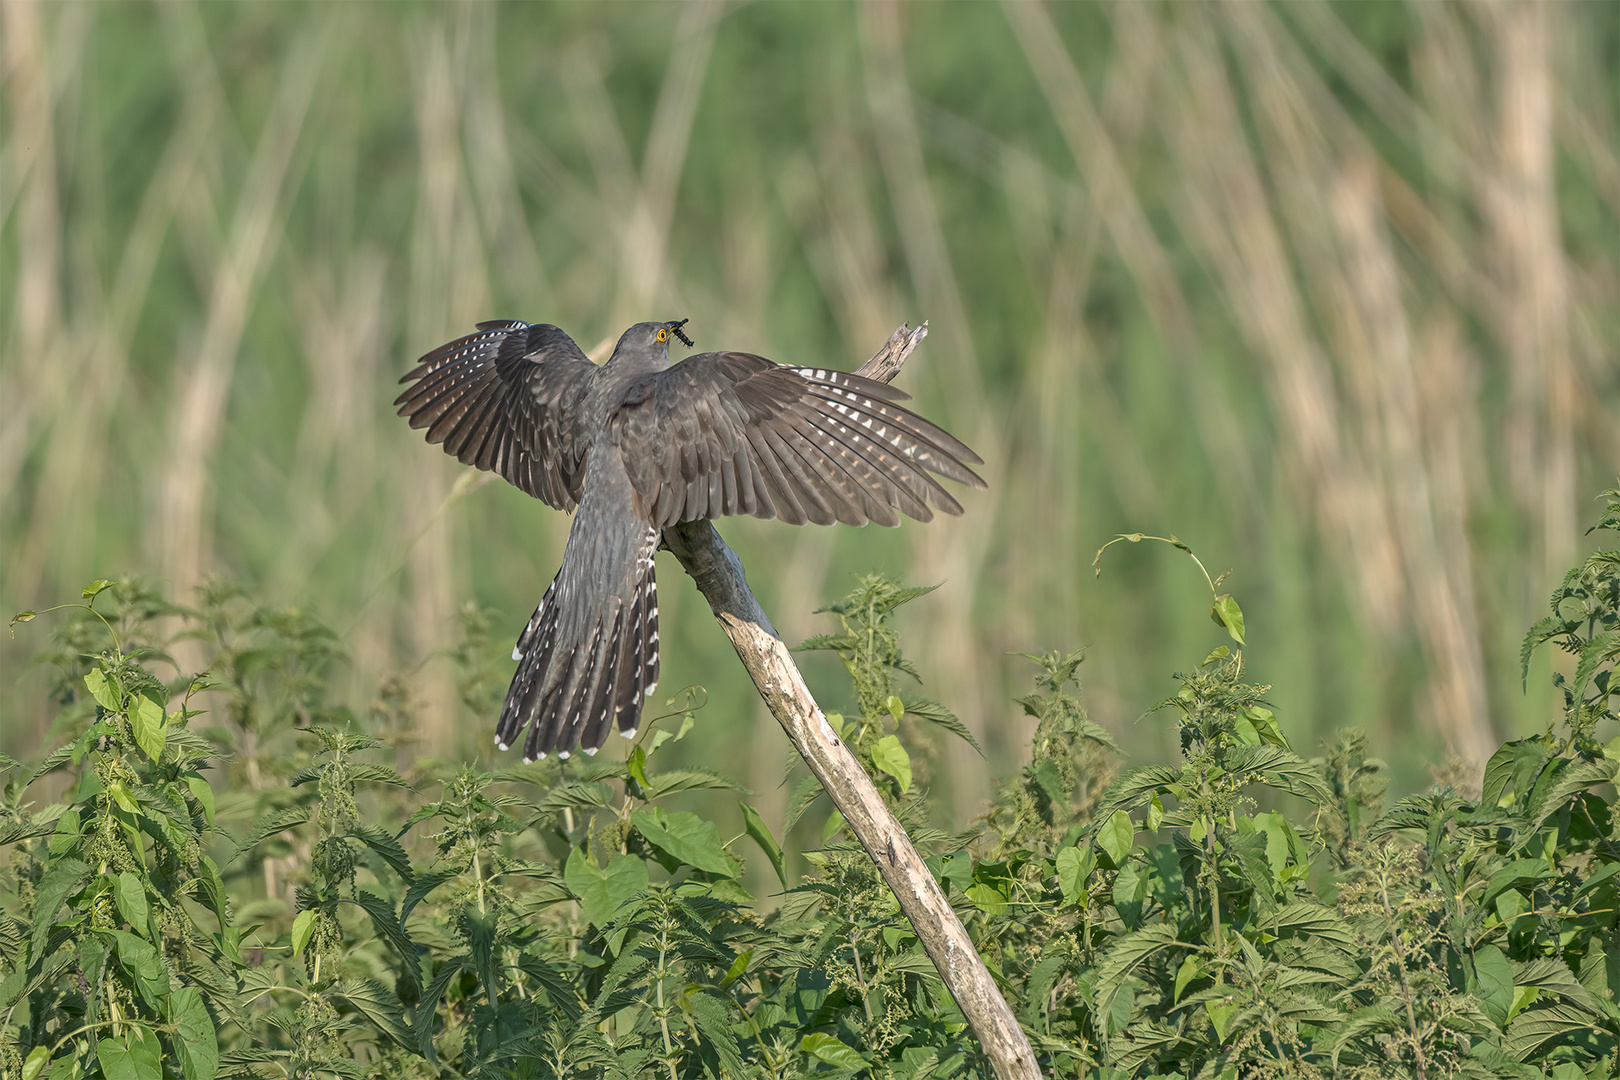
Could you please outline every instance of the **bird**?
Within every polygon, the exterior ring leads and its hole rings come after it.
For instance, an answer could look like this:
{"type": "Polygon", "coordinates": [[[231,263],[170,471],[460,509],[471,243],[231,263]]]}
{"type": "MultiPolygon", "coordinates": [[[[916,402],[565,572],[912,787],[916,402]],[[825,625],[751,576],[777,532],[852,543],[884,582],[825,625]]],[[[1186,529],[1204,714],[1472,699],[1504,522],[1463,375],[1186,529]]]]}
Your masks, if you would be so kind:
{"type": "Polygon", "coordinates": [[[935,509],[957,516],[964,510],[937,477],[981,489],[986,482],[969,467],[983,460],[959,440],[901,405],[909,396],[883,383],[829,367],[781,364],[744,351],[705,352],[671,363],[670,340],[694,347],[683,320],[638,323],[622,333],[608,361],[598,366],[557,325],[510,320],[480,322],[476,331],[429,351],[399,380],[408,386],[394,402],[400,416],[465,465],[492,472],[555,509],[574,512],[559,571],[521,632],[512,654],[518,664],[496,726],[495,745],[504,752],[524,738],[524,762],[600,750],[614,728],[628,739],[637,735],[642,704],[654,693],[659,675],[658,605],[653,559],[665,527],[740,513],[795,524],[898,525],[901,514],[927,522],[935,509]]]}

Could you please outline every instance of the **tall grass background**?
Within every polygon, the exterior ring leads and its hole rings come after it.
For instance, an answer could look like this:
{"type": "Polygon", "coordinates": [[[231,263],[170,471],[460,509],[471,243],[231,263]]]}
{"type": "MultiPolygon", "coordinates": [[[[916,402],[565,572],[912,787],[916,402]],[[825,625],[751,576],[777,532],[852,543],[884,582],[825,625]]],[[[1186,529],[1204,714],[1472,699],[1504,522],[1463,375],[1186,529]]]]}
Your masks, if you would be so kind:
{"type": "MultiPolygon", "coordinates": [[[[1248,614],[1251,667],[1300,747],[1343,724],[1367,727],[1407,788],[1452,756],[1476,766],[1500,738],[1539,727],[1557,706],[1544,680],[1521,692],[1517,643],[1583,541],[1588,499],[1620,470],[1620,6],[1602,3],[767,4],[363,5],[51,4],[8,0],[0,20],[0,609],[39,608],[71,597],[90,578],[144,572],[182,601],[209,575],[232,576],[279,603],[313,609],[343,633],[349,694],[361,708],[389,675],[412,675],[420,753],[491,756],[490,721],[460,707],[445,650],[467,601],[494,608],[500,638],[514,635],[556,569],[570,519],[430,449],[391,412],[396,379],[420,353],[492,316],[558,322],[599,358],[634,320],[690,317],[700,345],[852,368],[903,321],[930,320],[931,336],[901,380],[920,408],[984,454],[990,491],[967,496],[965,516],[888,531],[722,522],[765,606],[790,641],[828,627],[813,611],[872,567],[943,588],[907,609],[901,629],[930,696],[953,705],[987,750],[950,749],[934,783],[961,820],[1022,752],[1028,723],[1010,701],[1034,671],[1013,652],[1083,646],[1090,713],[1149,759],[1169,751],[1164,727],[1139,715],[1220,638],[1202,614],[1197,569],[1168,549],[1112,548],[1098,580],[1094,550],[1118,531],[1175,532],[1228,580],[1248,614]]],[[[747,780],[779,815],[785,742],[758,703],[701,599],[661,556],[665,689],[702,683],[709,697],[685,752],[747,780]]],[[[0,642],[0,749],[37,755],[50,711],[30,639],[0,642]]],[[[840,673],[808,663],[835,708],[840,673]]]]}

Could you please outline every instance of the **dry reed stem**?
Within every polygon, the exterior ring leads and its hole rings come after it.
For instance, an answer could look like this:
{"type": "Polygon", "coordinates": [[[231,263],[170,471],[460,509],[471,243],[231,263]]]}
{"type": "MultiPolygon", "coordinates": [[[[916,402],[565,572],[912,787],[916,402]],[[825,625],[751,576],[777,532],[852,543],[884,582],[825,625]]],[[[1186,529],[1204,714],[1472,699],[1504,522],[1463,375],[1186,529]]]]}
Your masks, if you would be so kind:
{"type": "MultiPolygon", "coordinates": [[[[885,0],[860,7],[859,27],[866,97],[873,121],[879,160],[899,230],[900,244],[920,303],[937,316],[945,339],[944,360],[938,375],[955,401],[983,401],[984,385],[967,312],[929,182],[902,53],[902,9],[896,2],[885,0]]],[[[939,677],[937,693],[955,703],[966,724],[979,736],[1000,741],[986,718],[1001,707],[988,694],[973,628],[978,623],[972,603],[979,589],[952,590],[939,617],[912,632],[920,651],[934,658],[939,677]]],[[[984,571],[992,523],[1001,516],[994,505],[962,523],[910,533],[913,574],[927,581],[979,582],[984,571]]],[[[965,821],[988,796],[988,784],[971,751],[953,739],[946,749],[954,813],[965,821]]],[[[967,436],[993,466],[986,478],[996,492],[993,463],[1006,458],[998,450],[1006,437],[982,412],[967,436]]]]}
{"type": "Polygon", "coordinates": [[[1498,286],[1493,309],[1510,364],[1512,386],[1505,431],[1509,482],[1519,503],[1536,520],[1540,562],[1547,576],[1556,575],[1569,560],[1574,545],[1576,496],[1571,418],[1578,391],[1569,358],[1567,285],[1555,193],[1551,76],[1549,70],[1549,22],[1560,17],[1549,5],[1496,3],[1483,8],[1482,16],[1499,72],[1494,168],[1482,171],[1481,203],[1497,253],[1493,263],[1498,286]]]}
{"type": "Polygon", "coordinates": [[[288,179],[303,122],[319,75],[322,44],[318,38],[307,35],[293,50],[251,162],[211,281],[206,318],[195,352],[176,373],[173,393],[180,403],[159,491],[158,529],[162,572],[178,595],[187,595],[208,570],[212,551],[212,464],[218,449],[232,378],[255,293],[276,250],[288,179]]]}

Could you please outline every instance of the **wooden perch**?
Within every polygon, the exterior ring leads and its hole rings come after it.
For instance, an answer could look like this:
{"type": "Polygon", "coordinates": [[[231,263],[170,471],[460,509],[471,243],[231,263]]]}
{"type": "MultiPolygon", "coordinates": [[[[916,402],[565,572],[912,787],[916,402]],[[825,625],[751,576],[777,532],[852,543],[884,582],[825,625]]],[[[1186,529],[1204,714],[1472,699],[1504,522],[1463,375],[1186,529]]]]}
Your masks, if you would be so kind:
{"type": "MultiPolygon", "coordinates": [[[[665,528],[664,541],[702,591],[765,702],[881,872],[1001,1080],[1034,1080],[1041,1074],[1030,1045],[958,917],[908,837],[857,760],[826,721],[791,656],[749,588],[742,563],[708,521],[698,521],[665,528]]],[[[928,330],[926,322],[914,331],[903,325],[857,373],[885,382],[891,381],[928,330]]]]}

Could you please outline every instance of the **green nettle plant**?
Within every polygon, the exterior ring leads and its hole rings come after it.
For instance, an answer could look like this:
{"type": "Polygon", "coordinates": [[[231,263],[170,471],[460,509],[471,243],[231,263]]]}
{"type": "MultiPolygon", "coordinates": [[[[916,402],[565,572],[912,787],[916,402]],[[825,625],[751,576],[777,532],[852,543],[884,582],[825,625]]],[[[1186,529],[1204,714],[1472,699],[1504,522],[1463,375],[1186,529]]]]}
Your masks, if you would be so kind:
{"type": "MultiPolygon", "coordinates": [[[[592,1080],[829,1077],[929,1080],[989,1074],[965,1024],[871,863],[826,809],[820,849],[798,853],[811,872],[794,882],[781,843],[733,780],[669,762],[703,695],[685,691],[615,760],[584,758],[503,769],[389,765],[413,726],[409,679],[389,679],[359,715],[330,701],[341,642],[305,612],[266,608],[235,587],[209,585],[190,609],[167,603],[140,583],[95,581],[55,630],[43,657],[57,669],[55,747],[35,766],[1,757],[0,1075],[28,1080],[206,1080],[213,1077],[586,1077],[592,1080]],[[765,911],[744,886],[744,859],[761,857],[783,900],[765,911]],[[203,675],[183,670],[175,656],[202,656],[203,675]]],[[[1016,703],[1035,721],[1030,762],[1002,782],[985,816],[955,835],[930,825],[931,729],[968,733],[945,707],[901,692],[900,679],[919,675],[903,654],[892,615],[927,592],[871,576],[829,609],[839,629],[802,647],[837,652],[851,676],[853,708],[830,715],[904,820],[1026,1029],[1048,1075],[1082,1080],[1417,1077],[1601,1078],[1620,1067],[1620,853],[1614,834],[1615,666],[1620,654],[1620,552],[1604,550],[1570,572],[1525,640],[1525,660],[1548,642],[1573,655],[1574,675],[1555,675],[1565,722],[1493,754],[1474,800],[1443,784],[1384,808],[1387,775],[1361,732],[1344,731],[1312,761],[1293,750],[1262,686],[1246,681],[1242,609],[1209,578],[1211,616],[1227,635],[1155,710],[1177,724],[1180,761],[1132,768],[1082,706],[1079,653],[1036,654],[1032,692],[1016,703]]],[[[470,713],[485,714],[502,686],[486,615],[469,609],[448,655],[470,713]]],[[[793,802],[788,824],[822,806],[812,780],[793,802]]],[[[1609,492],[1599,529],[1620,529],[1620,492],[1609,492]]]]}

